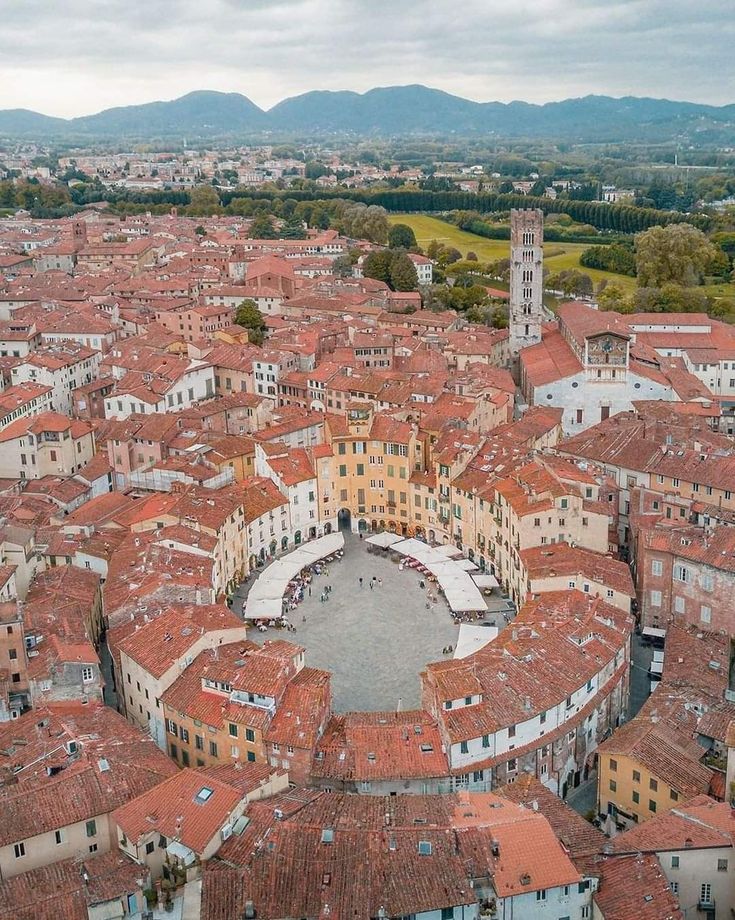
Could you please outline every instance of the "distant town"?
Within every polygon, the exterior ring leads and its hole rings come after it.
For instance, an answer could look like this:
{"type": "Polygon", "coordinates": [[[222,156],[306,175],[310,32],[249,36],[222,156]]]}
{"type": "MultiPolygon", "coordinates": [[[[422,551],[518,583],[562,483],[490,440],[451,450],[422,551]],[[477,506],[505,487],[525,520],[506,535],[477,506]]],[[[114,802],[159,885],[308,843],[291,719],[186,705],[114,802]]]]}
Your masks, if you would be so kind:
{"type": "Polygon", "coordinates": [[[613,182],[604,171],[552,169],[518,157],[431,159],[421,166],[323,145],[67,149],[7,140],[0,159],[0,920],[475,920],[725,920],[735,908],[735,692],[732,643],[735,636],[735,180],[728,173],[684,175],[678,162],[662,177],[613,182]]]}

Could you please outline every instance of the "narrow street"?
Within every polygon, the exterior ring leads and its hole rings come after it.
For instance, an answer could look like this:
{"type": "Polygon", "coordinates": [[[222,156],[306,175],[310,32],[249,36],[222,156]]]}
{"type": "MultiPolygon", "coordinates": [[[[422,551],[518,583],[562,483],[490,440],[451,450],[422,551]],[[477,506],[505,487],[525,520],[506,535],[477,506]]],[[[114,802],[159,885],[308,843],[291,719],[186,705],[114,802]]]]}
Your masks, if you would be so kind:
{"type": "MultiPolygon", "coordinates": [[[[652,649],[641,642],[640,636],[634,633],[632,637],[631,648],[631,666],[628,720],[632,719],[639,711],[650,694],[650,680],[648,672],[652,657],[652,649]]],[[[566,801],[576,812],[584,816],[596,808],[597,792],[597,771],[591,771],[589,778],[579,786],[569,792],[566,801]]]]}

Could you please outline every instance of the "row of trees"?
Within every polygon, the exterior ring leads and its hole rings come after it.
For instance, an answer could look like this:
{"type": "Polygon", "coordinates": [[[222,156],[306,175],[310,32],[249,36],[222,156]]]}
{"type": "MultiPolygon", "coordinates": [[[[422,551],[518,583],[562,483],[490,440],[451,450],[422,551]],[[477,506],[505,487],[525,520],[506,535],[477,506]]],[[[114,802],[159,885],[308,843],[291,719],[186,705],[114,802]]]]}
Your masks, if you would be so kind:
{"type": "Polygon", "coordinates": [[[21,208],[30,211],[34,216],[47,217],[51,211],[59,210],[65,213],[70,213],[73,209],[73,202],[68,188],[64,186],[42,184],[37,181],[31,180],[23,182],[0,181],[0,209],[16,210],[21,208]]]}
{"type": "MultiPolygon", "coordinates": [[[[498,212],[495,218],[501,218],[502,222],[496,220],[491,222],[484,218],[476,211],[455,211],[445,217],[448,221],[463,230],[485,238],[499,240],[510,240],[510,233],[509,212],[498,212]]],[[[556,219],[552,222],[547,220],[544,230],[544,237],[547,242],[596,242],[600,236],[595,227],[589,224],[576,224],[569,215],[565,215],[553,215],[556,219]]]]}
{"type": "MultiPolygon", "coordinates": [[[[664,225],[674,222],[688,222],[704,229],[710,226],[710,217],[700,214],[690,214],[595,201],[578,201],[512,194],[484,193],[476,194],[454,191],[442,192],[401,187],[394,190],[374,190],[370,191],[341,189],[337,193],[322,189],[318,194],[309,190],[269,191],[269,197],[289,196],[299,200],[328,199],[334,196],[381,206],[388,211],[426,212],[444,212],[460,210],[484,213],[510,210],[512,208],[539,208],[547,214],[567,214],[575,221],[604,230],[632,233],[657,225],[664,225]]],[[[249,197],[251,190],[221,191],[223,204],[227,204],[235,197],[249,197]]],[[[267,194],[261,190],[257,194],[267,194]]]]}
{"type": "MultiPolygon", "coordinates": [[[[262,209],[275,216],[290,216],[299,204],[309,203],[309,226],[329,227],[335,216],[335,211],[344,211],[350,203],[378,207],[387,211],[434,212],[465,211],[483,214],[519,208],[538,207],[547,214],[566,214],[576,222],[602,230],[631,233],[674,222],[687,222],[706,229],[712,220],[708,216],[601,202],[555,199],[517,194],[483,193],[476,195],[459,191],[434,191],[403,186],[395,189],[365,190],[278,189],[274,187],[255,190],[242,188],[220,189],[203,185],[186,192],[168,189],[144,191],[106,187],[97,181],[72,187],[34,185],[33,190],[7,183],[7,188],[0,188],[0,207],[57,208],[86,205],[105,200],[123,213],[140,211],[144,207],[160,213],[173,204],[192,216],[205,216],[216,213],[227,213],[251,216],[262,209]]],[[[369,217],[362,216],[357,224],[367,221],[369,237],[384,243],[383,230],[372,226],[372,211],[369,217]]],[[[479,227],[475,232],[490,236],[491,232],[479,227]]]]}
{"type": "Polygon", "coordinates": [[[639,312],[669,313],[673,312],[692,313],[704,313],[731,323],[735,322],[735,300],[731,298],[717,298],[710,295],[701,287],[686,287],[669,282],[659,287],[641,287],[628,294],[614,282],[610,282],[598,293],[597,298],[600,309],[617,311],[625,314],[639,312]]]}

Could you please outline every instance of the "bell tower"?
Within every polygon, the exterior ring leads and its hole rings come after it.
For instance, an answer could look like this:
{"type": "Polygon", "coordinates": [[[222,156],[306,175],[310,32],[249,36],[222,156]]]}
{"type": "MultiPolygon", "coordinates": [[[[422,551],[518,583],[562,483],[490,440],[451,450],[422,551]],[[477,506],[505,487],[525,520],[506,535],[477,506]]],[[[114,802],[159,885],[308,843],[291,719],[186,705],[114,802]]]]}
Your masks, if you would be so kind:
{"type": "Polygon", "coordinates": [[[511,214],[511,226],[509,334],[509,345],[512,364],[516,362],[521,349],[541,342],[541,326],[545,313],[543,304],[543,212],[539,209],[512,209],[511,214]]]}

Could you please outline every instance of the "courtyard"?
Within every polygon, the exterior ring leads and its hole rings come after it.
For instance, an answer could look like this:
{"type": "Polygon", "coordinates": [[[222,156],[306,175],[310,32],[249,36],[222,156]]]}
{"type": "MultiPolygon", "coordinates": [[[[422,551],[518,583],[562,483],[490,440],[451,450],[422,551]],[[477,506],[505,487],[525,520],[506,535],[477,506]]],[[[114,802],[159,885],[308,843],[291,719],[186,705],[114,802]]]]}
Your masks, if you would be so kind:
{"type": "MultiPolygon", "coordinates": [[[[345,530],[344,559],[328,564],[327,571],[313,578],[310,595],[288,615],[296,633],[273,627],[264,632],[253,630],[249,637],[258,642],[278,638],[292,641],[306,647],[306,665],[331,671],[335,711],[395,710],[399,704],[404,709],[420,708],[420,672],[427,662],[443,659],[442,648],[456,645],[459,628],[453,622],[446,602],[440,597],[427,609],[427,590],[419,585],[421,576],[408,567],[400,571],[396,557],[384,552],[368,552],[367,543],[345,530]],[[319,599],[328,583],[332,588],[327,602],[319,599]],[[383,582],[370,588],[371,577],[383,582]]],[[[242,598],[236,598],[236,611],[242,606],[242,598]]]]}

